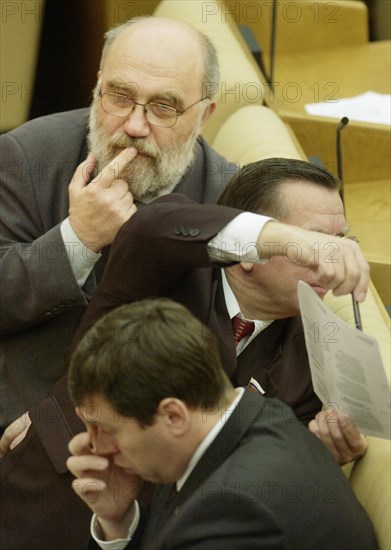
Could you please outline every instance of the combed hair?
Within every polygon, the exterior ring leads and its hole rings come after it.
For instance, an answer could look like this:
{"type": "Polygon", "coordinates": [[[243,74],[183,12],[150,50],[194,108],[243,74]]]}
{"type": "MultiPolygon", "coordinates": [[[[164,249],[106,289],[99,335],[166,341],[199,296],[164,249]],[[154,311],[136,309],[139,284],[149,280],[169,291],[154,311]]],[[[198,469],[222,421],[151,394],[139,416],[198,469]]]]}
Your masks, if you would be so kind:
{"type": "Polygon", "coordinates": [[[340,191],[340,180],[325,169],[317,165],[302,160],[281,158],[270,158],[253,162],[242,167],[230,181],[218,200],[218,204],[256,213],[260,213],[273,217],[278,220],[285,219],[289,213],[280,193],[281,185],[290,182],[306,181],[333,190],[340,191]]]}
{"type": "Polygon", "coordinates": [[[69,378],[69,386],[71,397],[77,406],[94,394],[101,394],[121,416],[134,418],[144,425],[151,425],[160,401],[168,396],[183,400],[188,406],[214,409],[222,401],[229,382],[221,366],[216,340],[212,333],[183,306],[168,299],[162,298],[154,300],[146,300],[121,306],[100,319],[84,336],[71,358],[69,378]]]}

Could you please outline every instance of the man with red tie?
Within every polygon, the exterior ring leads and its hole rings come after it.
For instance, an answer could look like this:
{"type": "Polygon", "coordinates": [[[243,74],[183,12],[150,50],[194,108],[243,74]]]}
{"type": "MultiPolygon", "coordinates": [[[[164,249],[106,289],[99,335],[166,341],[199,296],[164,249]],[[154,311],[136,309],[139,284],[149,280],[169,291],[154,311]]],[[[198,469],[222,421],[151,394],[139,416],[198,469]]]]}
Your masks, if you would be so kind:
{"type": "MultiPolygon", "coordinates": [[[[338,294],[344,293],[349,279],[347,259],[337,256],[349,239],[342,239],[348,231],[339,192],[339,181],[324,169],[307,162],[291,159],[267,159],[244,166],[228,185],[219,200],[219,205],[240,210],[228,210],[211,205],[199,207],[184,197],[175,194],[158,199],[133,217],[121,230],[113,247],[106,272],[76,334],[76,342],[102,315],[121,304],[153,296],[165,296],[183,303],[217,335],[224,369],[235,386],[250,386],[268,397],[276,397],[291,406],[299,420],[307,425],[321,409],[321,403],[313,391],[297,296],[297,283],[301,279],[310,284],[322,298],[330,287],[338,294]],[[261,213],[285,223],[315,232],[310,245],[299,243],[300,232],[284,243],[273,240],[271,229],[275,225],[261,217],[261,213]],[[330,281],[321,281],[317,269],[327,269],[330,281]],[[332,282],[331,270],[341,268],[338,281],[332,282]],[[310,246],[307,266],[304,261],[306,246],[310,246]],[[263,227],[264,240],[257,241],[259,230],[263,227]],[[137,258],[137,269],[132,269],[132,261],[137,258]],[[330,249],[334,254],[330,262],[330,249]]],[[[365,441],[344,416],[340,427],[346,430],[337,448],[332,441],[330,447],[341,464],[362,455],[366,447],[365,441]]]]}

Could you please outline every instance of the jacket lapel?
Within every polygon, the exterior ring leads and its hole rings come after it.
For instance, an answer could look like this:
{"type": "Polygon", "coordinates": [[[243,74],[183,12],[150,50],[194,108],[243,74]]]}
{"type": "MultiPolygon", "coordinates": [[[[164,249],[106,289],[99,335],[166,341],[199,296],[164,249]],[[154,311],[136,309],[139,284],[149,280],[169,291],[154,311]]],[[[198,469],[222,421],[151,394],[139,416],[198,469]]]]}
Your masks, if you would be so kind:
{"type": "Polygon", "coordinates": [[[179,493],[175,502],[176,507],[180,507],[209,476],[221,465],[240,443],[243,438],[252,425],[262,413],[264,401],[261,395],[254,396],[249,391],[245,391],[242,397],[234,411],[224,426],[210,446],[202,456],[186,482],[179,493]]]}
{"type": "Polygon", "coordinates": [[[229,456],[241,442],[243,438],[253,424],[262,414],[264,403],[262,396],[258,395],[254,396],[251,392],[245,391],[235,410],[210,446],[205,452],[169,508],[164,508],[169,489],[166,485],[160,487],[159,492],[151,510],[151,514],[142,543],[142,548],[150,550],[164,547],[164,533],[172,516],[180,513],[180,509],[195,492],[229,456]]]}
{"type": "Polygon", "coordinates": [[[230,379],[231,379],[237,367],[237,359],[233,336],[232,327],[228,312],[226,306],[221,278],[221,269],[214,269],[214,273],[212,286],[211,305],[208,318],[208,326],[214,333],[217,336],[220,356],[223,368],[230,379]]]}

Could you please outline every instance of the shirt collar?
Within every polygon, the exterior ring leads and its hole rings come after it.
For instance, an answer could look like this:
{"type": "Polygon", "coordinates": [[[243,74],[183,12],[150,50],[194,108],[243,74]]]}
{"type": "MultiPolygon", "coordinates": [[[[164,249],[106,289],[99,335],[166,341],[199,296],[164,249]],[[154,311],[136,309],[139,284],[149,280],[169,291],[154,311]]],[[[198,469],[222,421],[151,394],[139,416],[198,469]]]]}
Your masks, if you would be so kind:
{"type": "Polygon", "coordinates": [[[235,399],[227,408],[225,412],[201,442],[192,456],[186,469],[182,476],[177,480],[176,485],[177,490],[180,491],[183,486],[202,456],[215,439],[226,423],[238,404],[244,393],[244,388],[236,388],[235,390],[237,395],[235,399]]]}
{"type": "Polygon", "coordinates": [[[159,197],[162,196],[172,193],[175,188],[178,184],[179,183],[176,183],[166,188],[161,191],[156,195],[151,196],[147,195],[143,198],[143,201],[139,201],[143,204],[148,204],[150,203],[159,197]]]}
{"type": "MultiPolygon", "coordinates": [[[[222,280],[224,296],[227,309],[231,320],[236,316],[243,318],[245,318],[241,312],[239,304],[228,282],[224,269],[221,270],[222,276],[222,280]]],[[[265,321],[257,319],[246,319],[250,321],[253,321],[255,325],[255,329],[252,335],[248,338],[247,343],[254,339],[259,333],[270,325],[274,320],[269,320],[265,321]]]]}

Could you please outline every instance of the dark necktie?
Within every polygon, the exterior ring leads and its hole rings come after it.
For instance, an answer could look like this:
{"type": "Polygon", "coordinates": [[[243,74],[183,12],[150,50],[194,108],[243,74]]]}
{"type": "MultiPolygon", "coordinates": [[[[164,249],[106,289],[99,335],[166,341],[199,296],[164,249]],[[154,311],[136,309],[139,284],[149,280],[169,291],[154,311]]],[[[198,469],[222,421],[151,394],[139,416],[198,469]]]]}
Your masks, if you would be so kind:
{"type": "Polygon", "coordinates": [[[254,322],[243,319],[237,316],[236,316],[231,320],[232,324],[233,332],[235,344],[236,347],[240,341],[245,337],[253,333],[255,327],[254,322]]]}

